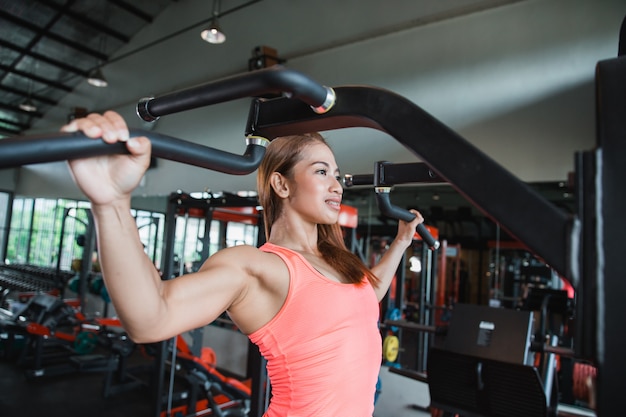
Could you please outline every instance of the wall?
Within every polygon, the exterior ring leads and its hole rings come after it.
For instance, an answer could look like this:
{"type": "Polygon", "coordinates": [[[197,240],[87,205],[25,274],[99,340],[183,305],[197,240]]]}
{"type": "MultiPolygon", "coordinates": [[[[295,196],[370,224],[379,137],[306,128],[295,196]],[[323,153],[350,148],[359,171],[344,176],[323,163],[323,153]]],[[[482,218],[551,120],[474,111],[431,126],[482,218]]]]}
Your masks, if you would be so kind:
{"type": "Polygon", "coordinates": [[[15,189],[18,172],[20,170],[14,169],[0,169],[0,190],[5,191],[14,191],[15,189]]]}

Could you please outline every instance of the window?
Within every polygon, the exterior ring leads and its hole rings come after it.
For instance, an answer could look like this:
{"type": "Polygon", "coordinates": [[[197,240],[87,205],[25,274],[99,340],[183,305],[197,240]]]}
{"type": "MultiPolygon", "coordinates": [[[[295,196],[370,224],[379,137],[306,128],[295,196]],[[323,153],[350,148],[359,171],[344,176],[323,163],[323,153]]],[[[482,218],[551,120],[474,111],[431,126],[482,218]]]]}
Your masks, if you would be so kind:
{"type": "MultiPolygon", "coordinates": [[[[62,270],[70,270],[73,260],[81,258],[85,238],[92,227],[89,202],[61,199],[27,198],[15,198],[10,206],[10,195],[0,192],[0,225],[10,223],[8,230],[0,228],[0,244],[4,238],[7,243],[3,258],[5,263],[24,264],[51,267],[58,267],[62,270]],[[10,215],[10,221],[2,218],[10,215]]],[[[141,240],[149,257],[156,263],[160,261],[163,235],[164,214],[148,211],[132,210],[131,214],[135,217],[141,240]]]]}
{"type": "Polygon", "coordinates": [[[13,194],[9,192],[0,192],[0,259],[5,259],[6,252],[7,248],[7,238],[10,226],[9,222],[11,215],[11,211],[13,194]]]}

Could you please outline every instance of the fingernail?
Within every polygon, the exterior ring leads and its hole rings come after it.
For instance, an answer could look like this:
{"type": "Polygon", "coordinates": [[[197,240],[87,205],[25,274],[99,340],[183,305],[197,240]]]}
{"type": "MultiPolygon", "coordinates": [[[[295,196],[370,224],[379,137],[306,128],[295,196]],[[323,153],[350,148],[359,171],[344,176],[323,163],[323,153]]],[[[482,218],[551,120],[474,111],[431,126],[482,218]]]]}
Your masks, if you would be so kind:
{"type": "Polygon", "coordinates": [[[120,130],[118,133],[119,137],[121,141],[128,141],[129,139],[129,132],[125,130],[120,130]]]}
{"type": "Polygon", "coordinates": [[[108,140],[111,140],[115,139],[115,136],[114,132],[108,131],[104,131],[103,136],[104,138],[108,140]]]}
{"type": "Polygon", "coordinates": [[[131,139],[127,139],[127,146],[132,148],[136,148],[139,145],[136,139],[134,138],[129,138],[131,139]]]}

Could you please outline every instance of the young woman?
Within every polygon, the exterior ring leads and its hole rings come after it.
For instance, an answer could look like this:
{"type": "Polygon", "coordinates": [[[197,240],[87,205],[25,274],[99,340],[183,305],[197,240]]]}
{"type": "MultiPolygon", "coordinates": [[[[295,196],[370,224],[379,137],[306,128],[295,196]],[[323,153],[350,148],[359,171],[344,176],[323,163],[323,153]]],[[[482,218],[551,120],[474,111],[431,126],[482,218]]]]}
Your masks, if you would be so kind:
{"type": "Polygon", "coordinates": [[[338,219],[343,192],[337,164],[331,150],[318,133],[277,138],[270,143],[258,172],[257,187],[266,227],[267,243],[260,248],[241,246],[224,249],[210,257],[198,272],[163,281],[143,249],[130,210],[131,192],[138,184],[149,164],[151,144],[146,137],[130,138],[125,121],[118,113],[106,112],[75,120],[63,127],[63,131],[83,131],[87,136],[108,142],[125,141],[131,155],[113,155],[70,161],[71,172],[76,183],[91,202],[98,238],[99,258],[105,282],[117,312],[129,336],[138,343],[159,341],[207,324],[226,311],[240,330],[258,345],[267,362],[268,375],[272,386],[272,398],[266,417],[286,416],[363,417],[372,415],[376,383],[381,361],[381,340],[378,328],[379,302],[386,293],[403,254],[411,243],[416,227],[423,219],[418,211],[412,223],[400,221],[396,238],[379,263],[370,270],[344,246],[338,219]]]}

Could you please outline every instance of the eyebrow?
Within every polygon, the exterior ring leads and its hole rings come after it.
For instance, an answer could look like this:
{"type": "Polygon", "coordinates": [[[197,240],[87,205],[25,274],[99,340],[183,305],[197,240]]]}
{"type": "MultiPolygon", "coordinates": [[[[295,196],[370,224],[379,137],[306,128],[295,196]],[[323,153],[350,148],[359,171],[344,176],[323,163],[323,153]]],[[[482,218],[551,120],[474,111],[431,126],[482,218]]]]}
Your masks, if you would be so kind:
{"type": "MultiPolygon", "coordinates": [[[[325,166],[329,169],[330,169],[330,165],[326,162],[322,161],[315,161],[311,163],[311,166],[318,164],[321,164],[325,166]]],[[[339,174],[340,174],[340,171],[338,167],[337,169],[335,169],[334,173],[339,174]]]]}

